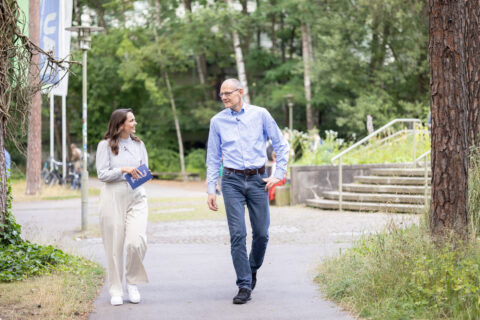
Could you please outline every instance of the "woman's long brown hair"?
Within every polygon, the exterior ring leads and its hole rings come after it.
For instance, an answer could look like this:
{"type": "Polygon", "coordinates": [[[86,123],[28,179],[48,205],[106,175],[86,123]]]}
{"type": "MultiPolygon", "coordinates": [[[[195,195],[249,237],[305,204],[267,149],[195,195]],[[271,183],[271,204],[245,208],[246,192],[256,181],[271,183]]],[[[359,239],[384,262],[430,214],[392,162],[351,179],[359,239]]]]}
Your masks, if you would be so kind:
{"type": "MultiPolygon", "coordinates": [[[[130,112],[133,113],[132,109],[128,108],[129,109],[116,109],[112,114],[109,121],[108,128],[103,138],[108,141],[109,139],[109,145],[112,151],[116,155],[118,155],[119,149],[119,141],[120,135],[122,131],[121,127],[125,122],[127,118],[127,114],[130,112]]],[[[135,141],[140,143],[141,141],[136,135],[130,134],[131,139],[135,141]]]]}

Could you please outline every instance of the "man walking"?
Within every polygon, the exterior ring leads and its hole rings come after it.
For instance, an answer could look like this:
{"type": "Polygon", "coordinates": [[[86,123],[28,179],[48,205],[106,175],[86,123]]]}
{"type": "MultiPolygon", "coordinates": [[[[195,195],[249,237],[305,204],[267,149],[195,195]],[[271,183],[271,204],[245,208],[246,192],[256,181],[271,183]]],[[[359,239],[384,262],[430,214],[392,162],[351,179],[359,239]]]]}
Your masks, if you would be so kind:
{"type": "Polygon", "coordinates": [[[276,123],[268,111],[264,108],[247,104],[242,100],[243,90],[240,82],[236,79],[229,79],[223,82],[219,94],[226,108],[211,119],[208,143],[207,161],[208,205],[211,210],[218,211],[215,191],[223,156],[222,189],[230,234],[231,254],[237,278],[238,293],[233,299],[233,304],[243,304],[250,300],[251,292],[255,287],[257,271],[262,265],[268,241],[268,231],[270,220],[268,193],[268,189],[284,177],[288,160],[289,147],[276,123]],[[276,171],[274,176],[268,177],[265,166],[267,160],[266,149],[267,136],[271,139],[277,158],[276,171]],[[252,245],[249,256],[247,256],[246,241],[245,206],[247,204],[252,230],[252,245]]]}

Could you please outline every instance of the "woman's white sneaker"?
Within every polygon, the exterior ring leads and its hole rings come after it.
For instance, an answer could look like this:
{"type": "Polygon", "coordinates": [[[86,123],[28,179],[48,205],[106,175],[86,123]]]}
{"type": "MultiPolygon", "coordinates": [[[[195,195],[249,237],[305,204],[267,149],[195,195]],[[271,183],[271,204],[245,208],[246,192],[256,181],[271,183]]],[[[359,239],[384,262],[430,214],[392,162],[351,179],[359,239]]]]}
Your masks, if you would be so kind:
{"type": "Polygon", "coordinates": [[[123,298],[120,296],[112,296],[111,299],[111,305],[115,306],[122,305],[123,303],[123,298]]]}
{"type": "Polygon", "coordinates": [[[139,303],[141,299],[141,298],[140,294],[136,285],[133,285],[127,284],[127,288],[130,302],[133,303],[139,303]]]}

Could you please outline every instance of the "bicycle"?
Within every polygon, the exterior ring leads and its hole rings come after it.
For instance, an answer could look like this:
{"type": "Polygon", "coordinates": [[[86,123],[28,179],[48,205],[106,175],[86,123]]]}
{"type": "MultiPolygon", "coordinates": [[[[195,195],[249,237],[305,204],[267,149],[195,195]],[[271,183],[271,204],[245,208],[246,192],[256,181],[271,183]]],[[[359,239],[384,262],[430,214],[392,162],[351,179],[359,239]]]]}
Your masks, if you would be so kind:
{"type": "Polygon", "coordinates": [[[56,159],[51,159],[52,167],[53,168],[49,169],[49,161],[46,161],[41,175],[43,180],[46,185],[54,185],[58,183],[59,185],[70,184],[73,189],[81,189],[81,173],[75,170],[75,162],[67,162],[67,174],[64,180],[59,169],[63,167],[63,163],[55,160],[56,159]]]}
{"type": "Polygon", "coordinates": [[[57,161],[54,159],[49,159],[52,164],[50,171],[46,168],[48,168],[48,162],[49,161],[45,162],[44,168],[42,171],[43,180],[46,185],[54,185],[58,182],[61,186],[63,183],[63,179],[60,173],[59,168],[63,166],[62,162],[57,161]],[[46,169],[48,170],[48,174],[45,170],[46,169]]]}

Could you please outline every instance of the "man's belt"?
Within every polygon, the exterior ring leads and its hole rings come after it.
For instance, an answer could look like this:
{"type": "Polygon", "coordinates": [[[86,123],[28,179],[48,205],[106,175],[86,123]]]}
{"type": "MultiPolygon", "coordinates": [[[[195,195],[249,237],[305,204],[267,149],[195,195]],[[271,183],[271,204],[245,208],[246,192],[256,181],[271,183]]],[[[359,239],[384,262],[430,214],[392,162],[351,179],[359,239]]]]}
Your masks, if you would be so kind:
{"type": "Polygon", "coordinates": [[[260,167],[262,168],[250,169],[246,169],[242,170],[225,167],[223,168],[226,169],[228,171],[233,172],[239,174],[247,175],[249,176],[259,174],[263,174],[265,171],[265,166],[260,167]]]}

